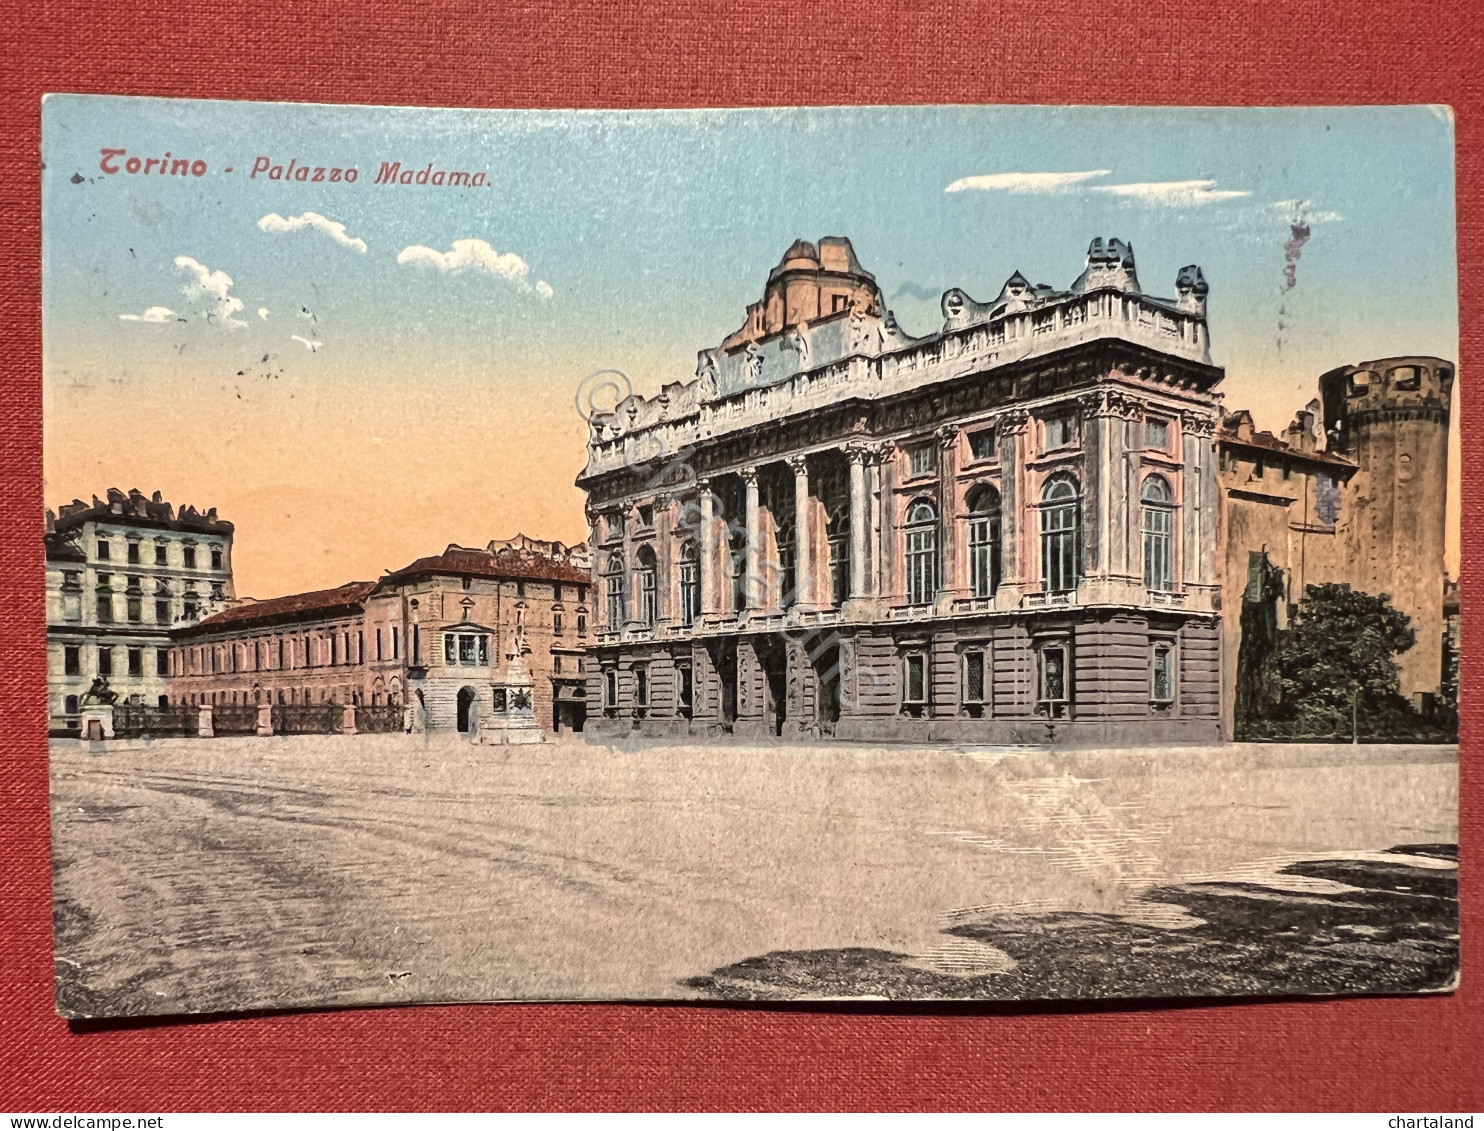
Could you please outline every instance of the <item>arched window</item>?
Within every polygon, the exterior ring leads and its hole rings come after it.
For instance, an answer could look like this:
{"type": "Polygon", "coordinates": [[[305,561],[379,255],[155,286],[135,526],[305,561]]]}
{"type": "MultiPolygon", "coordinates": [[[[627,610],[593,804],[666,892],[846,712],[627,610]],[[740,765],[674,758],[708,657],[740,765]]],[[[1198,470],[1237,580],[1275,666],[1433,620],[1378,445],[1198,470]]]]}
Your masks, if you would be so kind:
{"type": "Polygon", "coordinates": [[[994,594],[1001,582],[1001,506],[999,494],[988,484],[980,484],[971,489],[966,500],[969,512],[968,537],[971,597],[988,598],[994,594]]]}
{"type": "Polygon", "coordinates": [[[657,595],[657,561],[655,551],[647,545],[640,548],[638,552],[638,581],[640,597],[640,619],[643,625],[653,628],[658,618],[657,595]]]}
{"type": "Polygon", "coordinates": [[[1042,575],[1043,586],[1047,592],[1063,592],[1075,589],[1080,576],[1080,510],[1076,484],[1070,477],[1059,477],[1050,481],[1043,490],[1041,513],[1042,575]]]}
{"type": "Polygon", "coordinates": [[[1173,494],[1169,484],[1161,475],[1151,475],[1146,479],[1141,492],[1145,586],[1152,591],[1169,591],[1173,586],[1173,494]]]}
{"type": "Polygon", "coordinates": [[[687,540],[682,546],[680,554],[679,579],[681,623],[686,626],[694,625],[700,614],[700,595],[699,556],[696,544],[693,540],[687,540]]]}
{"type": "Polygon", "coordinates": [[[625,603],[626,593],[624,560],[621,555],[615,554],[610,556],[605,574],[607,601],[607,623],[610,631],[620,631],[624,628],[626,621],[625,603]]]}
{"type": "Polygon", "coordinates": [[[919,500],[909,505],[906,522],[907,599],[910,605],[930,604],[937,595],[939,574],[938,549],[939,542],[937,512],[931,502],[919,500]]]}

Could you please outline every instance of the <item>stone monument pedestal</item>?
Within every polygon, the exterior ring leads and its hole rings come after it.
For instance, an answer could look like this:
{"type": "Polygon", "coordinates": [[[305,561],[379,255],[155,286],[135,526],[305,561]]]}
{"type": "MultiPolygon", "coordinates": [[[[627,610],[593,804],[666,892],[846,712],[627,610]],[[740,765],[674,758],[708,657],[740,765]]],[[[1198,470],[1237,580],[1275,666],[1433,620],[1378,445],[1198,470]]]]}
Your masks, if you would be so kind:
{"type": "Polygon", "coordinates": [[[533,682],[521,658],[521,653],[518,647],[509,658],[503,678],[492,682],[492,710],[481,718],[478,733],[478,741],[482,744],[506,745],[539,743],[544,741],[544,734],[534,715],[533,702],[533,682]]]}

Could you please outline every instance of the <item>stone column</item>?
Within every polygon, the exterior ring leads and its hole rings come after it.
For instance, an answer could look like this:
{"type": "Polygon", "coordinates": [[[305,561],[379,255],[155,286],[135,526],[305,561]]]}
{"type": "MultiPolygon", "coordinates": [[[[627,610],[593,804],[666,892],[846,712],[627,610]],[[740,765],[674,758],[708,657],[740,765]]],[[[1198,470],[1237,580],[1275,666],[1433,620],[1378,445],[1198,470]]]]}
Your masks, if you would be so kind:
{"type": "Polygon", "coordinates": [[[618,627],[626,631],[630,625],[636,624],[639,619],[639,600],[636,565],[634,554],[633,534],[634,526],[637,520],[637,505],[630,503],[622,508],[623,522],[622,553],[624,567],[624,597],[625,624],[618,627]]]}
{"type": "Polygon", "coordinates": [[[942,541],[940,595],[947,602],[955,597],[965,595],[968,588],[962,569],[961,554],[962,530],[957,514],[956,479],[958,465],[959,429],[953,425],[945,425],[935,432],[939,450],[938,468],[939,472],[940,518],[942,541]]]}
{"type": "Polygon", "coordinates": [[[850,527],[850,560],[849,599],[858,599],[866,596],[866,552],[869,522],[867,493],[865,479],[865,462],[868,452],[863,444],[850,444],[846,448],[850,471],[849,523],[850,527]]]}
{"type": "Polygon", "coordinates": [[[269,736],[273,734],[271,698],[269,703],[261,703],[257,705],[257,714],[255,732],[258,736],[269,736]]]}
{"type": "Polygon", "coordinates": [[[198,708],[198,725],[197,732],[199,737],[214,737],[213,714],[214,706],[210,703],[201,703],[198,708]]]}
{"type": "Polygon", "coordinates": [[[714,497],[710,489],[709,480],[700,479],[697,484],[699,492],[699,535],[697,540],[700,592],[700,613],[702,617],[715,615],[718,609],[714,569],[716,548],[713,543],[715,537],[714,524],[714,497]]]}
{"type": "Polygon", "coordinates": [[[895,510],[895,444],[887,441],[878,448],[876,454],[879,499],[878,504],[877,583],[874,595],[890,598],[896,594],[896,585],[895,510]]]}
{"type": "Polygon", "coordinates": [[[746,608],[750,610],[760,608],[762,593],[760,562],[761,536],[759,508],[758,470],[755,466],[742,469],[740,473],[745,486],[746,546],[744,593],[746,608]]]}
{"type": "Polygon", "coordinates": [[[812,577],[812,542],[809,531],[809,483],[806,457],[801,455],[788,458],[788,464],[794,475],[794,505],[795,585],[794,606],[800,610],[814,608],[812,577]]]}
{"type": "Polygon", "coordinates": [[[675,566],[676,547],[673,533],[672,496],[666,493],[659,493],[654,496],[654,521],[656,542],[657,570],[656,584],[657,594],[657,623],[663,625],[679,619],[674,597],[676,571],[675,566]]]}
{"type": "Polygon", "coordinates": [[[1002,546],[1002,590],[1007,584],[1006,598],[1013,605],[1027,586],[1034,588],[1034,583],[1026,574],[1028,565],[1035,560],[1032,554],[1028,558],[1029,538],[1035,537],[1037,512],[1033,500],[1024,499],[1022,437],[1026,435],[1029,425],[1029,415],[1023,410],[1013,410],[996,418],[1001,468],[1002,546]]]}

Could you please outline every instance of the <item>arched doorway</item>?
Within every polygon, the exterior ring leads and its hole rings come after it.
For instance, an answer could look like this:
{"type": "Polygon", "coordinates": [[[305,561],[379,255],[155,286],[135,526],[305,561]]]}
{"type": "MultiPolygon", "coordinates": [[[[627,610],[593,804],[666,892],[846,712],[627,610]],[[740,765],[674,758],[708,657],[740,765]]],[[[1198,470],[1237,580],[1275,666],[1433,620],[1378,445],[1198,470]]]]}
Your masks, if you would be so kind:
{"type": "Polygon", "coordinates": [[[475,713],[474,706],[476,699],[476,694],[472,688],[464,687],[458,692],[457,701],[457,729],[462,733],[469,733],[473,731],[475,723],[475,713]]]}

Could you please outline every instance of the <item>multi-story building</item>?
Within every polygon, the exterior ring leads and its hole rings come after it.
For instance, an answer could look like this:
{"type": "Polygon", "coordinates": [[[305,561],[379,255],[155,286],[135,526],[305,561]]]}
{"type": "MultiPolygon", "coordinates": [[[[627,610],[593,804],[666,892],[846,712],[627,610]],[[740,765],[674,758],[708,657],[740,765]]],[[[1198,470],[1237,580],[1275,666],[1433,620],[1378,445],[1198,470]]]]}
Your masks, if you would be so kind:
{"type": "Polygon", "coordinates": [[[700,354],[695,380],[667,385],[654,397],[631,396],[591,422],[587,465],[577,482],[587,493],[600,617],[588,688],[606,731],[803,734],[996,742],[1207,741],[1220,738],[1219,509],[1213,441],[1223,371],[1209,361],[1205,279],[1194,265],[1179,271],[1172,300],[1144,294],[1127,244],[1094,239],[1083,272],[1067,290],[1032,284],[1017,271],[990,303],[952,289],[942,297],[943,328],[921,339],[903,333],[845,238],[789,248],[739,330],[700,354]]]}
{"type": "Polygon", "coordinates": [[[588,630],[589,559],[584,548],[520,537],[475,549],[451,545],[440,554],[421,558],[372,582],[353,582],[335,589],[243,603],[174,633],[169,695],[173,702],[191,704],[322,704],[412,707],[407,720],[413,727],[473,733],[494,705],[495,695],[517,647],[531,684],[535,718],[548,731],[581,730],[585,719],[585,685],[581,665],[588,630]]]}
{"type": "Polygon", "coordinates": [[[188,705],[239,706],[253,704],[303,705],[319,703],[358,704],[363,701],[366,663],[364,632],[365,601],[375,582],[352,582],[335,589],[244,602],[173,633],[169,697],[174,702],[188,705]]]}
{"type": "Polygon", "coordinates": [[[46,516],[47,607],[50,723],[55,731],[76,729],[81,705],[91,691],[109,694],[123,701],[156,705],[168,694],[170,631],[226,607],[234,598],[231,561],[233,526],[212,508],[203,513],[188,505],[177,511],[156,492],[148,499],[139,491],[108,490],[106,500],[75,501],[46,516]]]}
{"type": "Polygon", "coordinates": [[[1239,706],[1237,688],[1244,627],[1255,607],[1274,600],[1277,629],[1285,628],[1309,584],[1340,583],[1373,595],[1387,594],[1417,632],[1417,645],[1398,656],[1401,691],[1423,708],[1440,689],[1444,676],[1447,449],[1454,364],[1438,357],[1398,356],[1337,368],[1318,378],[1320,396],[1302,410],[1281,437],[1255,430],[1250,412],[1227,413],[1217,438],[1224,521],[1223,555],[1226,580],[1224,701],[1228,728],[1239,706]],[[1268,570],[1276,570],[1281,593],[1271,594],[1264,579],[1268,570]]]}
{"type": "Polygon", "coordinates": [[[520,537],[507,541],[493,541],[483,550],[450,545],[443,553],[419,559],[381,578],[366,600],[367,690],[369,702],[401,702],[405,696],[427,728],[472,733],[492,709],[511,659],[518,652],[531,681],[535,718],[546,731],[583,730],[586,714],[586,690],[581,664],[589,632],[588,592],[590,563],[584,546],[572,547],[520,537]]]}

